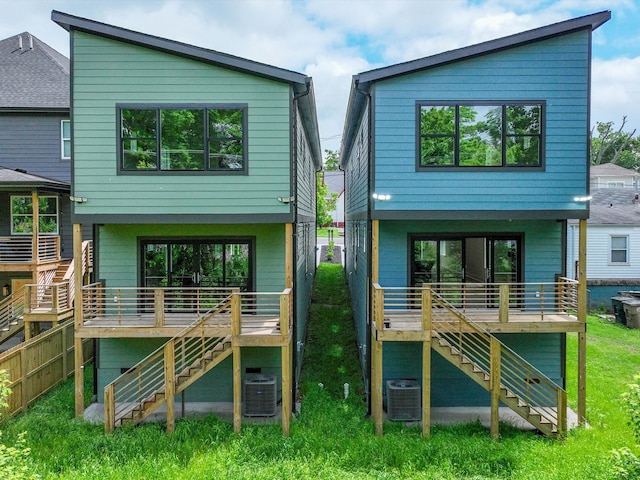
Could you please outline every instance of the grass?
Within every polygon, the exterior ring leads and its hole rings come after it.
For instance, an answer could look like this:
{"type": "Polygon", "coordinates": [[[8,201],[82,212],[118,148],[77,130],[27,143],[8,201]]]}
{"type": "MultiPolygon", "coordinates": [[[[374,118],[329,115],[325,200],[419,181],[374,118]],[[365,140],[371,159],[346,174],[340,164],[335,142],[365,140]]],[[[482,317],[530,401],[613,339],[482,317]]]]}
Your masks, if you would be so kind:
{"type": "Polygon", "coordinates": [[[317,228],[316,233],[316,234],[318,238],[328,238],[329,234],[328,231],[333,231],[334,238],[338,238],[338,228],[330,227],[324,227],[322,228],[317,228]]]}
{"type": "MultiPolygon", "coordinates": [[[[120,429],[106,436],[101,425],[90,425],[73,418],[73,383],[68,382],[32,406],[27,413],[3,424],[5,442],[12,445],[20,431],[28,431],[27,441],[32,450],[31,470],[48,479],[282,479],[508,479],[613,479],[611,450],[627,446],[639,454],[619,396],[640,369],[640,333],[590,316],[588,328],[588,416],[593,428],[573,430],[565,441],[554,441],[502,425],[500,443],[493,443],[487,430],[477,423],[445,427],[434,427],[430,438],[422,439],[420,429],[396,424],[385,425],[385,436],[376,438],[372,423],[367,417],[344,276],[340,265],[321,264],[317,273],[302,378],[303,409],[292,423],[290,437],[283,437],[279,426],[244,425],[240,435],[234,434],[231,425],[212,416],[177,420],[174,435],[165,434],[162,423],[120,429]],[[343,383],[351,384],[351,396],[344,400],[343,383]]],[[[569,334],[567,344],[569,397],[576,399],[576,338],[569,334]]],[[[86,391],[90,392],[92,379],[88,370],[86,391]]]]}

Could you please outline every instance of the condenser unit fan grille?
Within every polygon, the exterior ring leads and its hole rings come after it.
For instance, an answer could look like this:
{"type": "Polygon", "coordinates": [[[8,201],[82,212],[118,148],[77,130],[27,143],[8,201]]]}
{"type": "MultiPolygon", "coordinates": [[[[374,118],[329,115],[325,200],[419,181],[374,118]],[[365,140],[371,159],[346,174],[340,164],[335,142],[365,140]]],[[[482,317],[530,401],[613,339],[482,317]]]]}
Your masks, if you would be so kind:
{"type": "Polygon", "coordinates": [[[244,384],[244,416],[272,416],[276,415],[277,398],[277,384],[275,375],[258,375],[246,377],[244,384]]]}
{"type": "Polygon", "coordinates": [[[387,388],[387,415],[390,421],[411,421],[420,420],[421,416],[421,389],[419,383],[414,380],[398,379],[400,380],[389,380],[386,382],[387,388]]]}

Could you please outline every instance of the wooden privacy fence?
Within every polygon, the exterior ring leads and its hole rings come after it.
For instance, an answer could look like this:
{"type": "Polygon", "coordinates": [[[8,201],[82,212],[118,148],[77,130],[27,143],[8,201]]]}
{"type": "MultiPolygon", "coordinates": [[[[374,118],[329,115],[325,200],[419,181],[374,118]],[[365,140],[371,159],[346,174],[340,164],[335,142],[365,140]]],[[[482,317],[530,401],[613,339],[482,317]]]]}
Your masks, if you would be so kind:
{"type": "MultiPolygon", "coordinates": [[[[7,370],[12,392],[8,399],[8,415],[14,415],[23,411],[39,397],[70,377],[74,372],[74,324],[71,320],[51,329],[0,354],[0,370],[7,370]]],[[[90,338],[83,341],[83,357],[85,361],[85,365],[93,360],[93,342],[90,338]]]]}

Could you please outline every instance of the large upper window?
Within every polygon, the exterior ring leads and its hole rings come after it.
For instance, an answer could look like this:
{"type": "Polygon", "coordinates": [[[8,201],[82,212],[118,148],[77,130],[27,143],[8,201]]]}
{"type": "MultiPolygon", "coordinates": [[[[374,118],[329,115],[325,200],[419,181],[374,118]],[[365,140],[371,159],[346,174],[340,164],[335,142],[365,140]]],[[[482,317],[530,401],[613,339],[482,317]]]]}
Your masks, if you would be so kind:
{"type": "Polygon", "coordinates": [[[418,118],[419,134],[417,168],[436,167],[537,167],[542,165],[543,126],[543,103],[528,103],[480,103],[470,104],[454,103],[418,103],[418,118]]]}
{"type": "Polygon", "coordinates": [[[167,106],[160,107],[135,105],[131,106],[121,105],[119,109],[120,135],[120,171],[158,171],[163,172],[190,171],[245,172],[247,152],[246,129],[246,107],[237,105],[217,107],[189,106],[185,107],[167,106]]]}
{"type": "MultiPolygon", "coordinates": [[[[33,201],[32,196],[11,196],[11,234],[33,234],[33,201]]],[[[41,196],[38,198],[39,206],[38,213],[40,234],[58,234],[58,198],[55,196],[41,196]]]]}

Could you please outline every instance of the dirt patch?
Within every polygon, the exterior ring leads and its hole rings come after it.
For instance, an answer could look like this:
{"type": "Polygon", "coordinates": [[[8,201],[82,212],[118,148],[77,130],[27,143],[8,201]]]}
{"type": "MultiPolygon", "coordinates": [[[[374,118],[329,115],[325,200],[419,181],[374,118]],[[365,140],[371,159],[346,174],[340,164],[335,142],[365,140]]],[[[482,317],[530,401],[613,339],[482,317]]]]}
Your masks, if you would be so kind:
{"type": "Polygon", "coordinates": [[[322,245],[320,255],[320,263],[326,263],[341,264],[342,260],[341,255],[342,255],[341,246],[334,246],[333,251],[333,256],[331,260],[327,259],[327,254],[329,251],[328,245],[322,245]]]}

